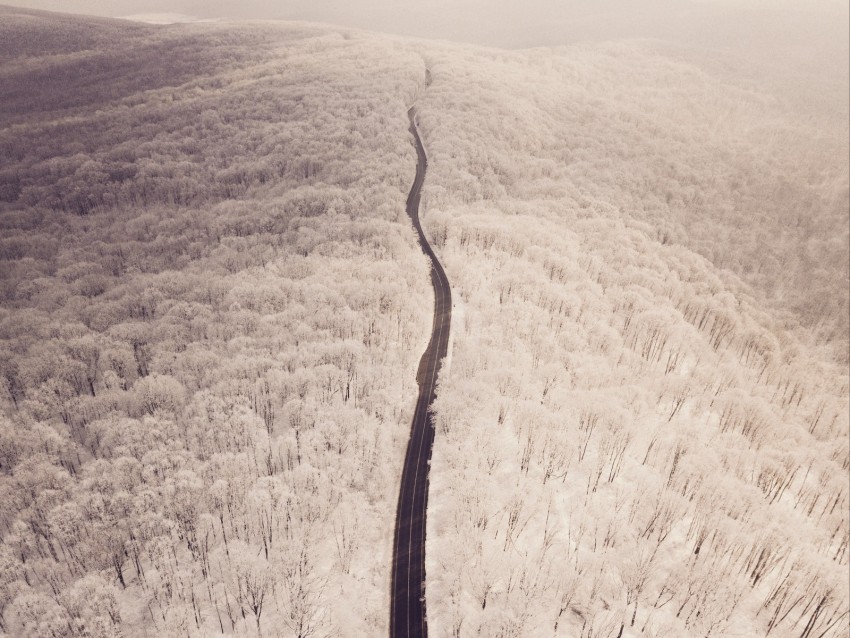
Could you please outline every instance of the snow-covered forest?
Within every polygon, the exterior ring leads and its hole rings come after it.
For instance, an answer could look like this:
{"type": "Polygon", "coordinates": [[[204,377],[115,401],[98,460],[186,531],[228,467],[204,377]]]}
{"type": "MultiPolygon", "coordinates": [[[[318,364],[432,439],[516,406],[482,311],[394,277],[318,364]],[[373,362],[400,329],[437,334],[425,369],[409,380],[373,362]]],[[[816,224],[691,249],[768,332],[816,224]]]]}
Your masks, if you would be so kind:
{"type": "Polygon", "coordinates": [[[509,52],[292,23],[146,25],[0,8],[0,635],[67,637],[254,635],[312,637],[387,635],[396,498],[417,390],[417,365],[429,338],[433,305],[428,266],[404,207],[417,163],[406,112],[414,102],[429,164],[420,219],[451,283],[455,302],[450,348],[437,391],[428,519],[426,595],[430,635],[503,637],[748,636],[836,638],[848,627],[848,470],[848,117],[845,91],[801,97],[801,87],[755,81],[703,51],[646,42],[590,44],[509,52]]]}
{"type": "Polygon", "coordinates": [[[649,44],[614,44],[509,54],[431,50],[428,61],[433,82],[421,101],[421,126],[432,158],[424,221],[440,251],[458,301],[450,370],[440,381],[432,478],[428,565],[431,626],[440,636],[843,636],[848,624],[848,402],[847,351],[848,260],[847,118],[831,111],[812,111],[803,118],[781,97],[734,85],[649,44]]]}
{"type": "Polygon", "coordinates": [[[387,624],[388,576],[397,482],[413,406],[409,399],[429,323],[428,272],[403,207],[416,156],[407,138],[406,106],[425,77],[422,59],[391,42],[294,27],[164,31],[71,19],[2,16],[2,169],[0,359],[3,409],[0,418],[0,622],[9,635],[56,636],[263,634],[302,636],[383,634],[387,624]]]}

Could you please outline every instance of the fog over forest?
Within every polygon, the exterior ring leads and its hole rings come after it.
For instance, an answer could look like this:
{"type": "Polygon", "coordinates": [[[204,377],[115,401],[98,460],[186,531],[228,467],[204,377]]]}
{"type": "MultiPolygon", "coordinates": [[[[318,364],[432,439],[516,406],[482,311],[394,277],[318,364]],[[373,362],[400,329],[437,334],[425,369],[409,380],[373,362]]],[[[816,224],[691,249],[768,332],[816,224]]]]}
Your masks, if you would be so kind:
{"type": "Polygon", "coordinates": [[[823,103],[820,93],[830,93],[830,102],[846,107],[850,86],[850,48],[847,31],[850,8],[843,0],[646,0],[530,0],[522,3],[509,0],[289,0],[282,2],[264,0],[16,0],[15,5],[29,8],[132,19],[160,23],[207,20],[291,20],[309,21],[422,38],[454,41],[509,49],[565,45],[580,42],[631,39],[655,39],[690,51],[711,52],[711,60],[731,73],[815,103],[823,103]]]}
{"type": "Polygon", "coordinates": [[[657,38],[715,48],[754,49],[768,47],[781,49],[801,45],[819,50],[840,45],[845,40],[847,5],[839,0],[811,0],[804,2],[789,0],[646,0],[638,3],[627,0],[535,0],[519,3],[508,0],[396,0],[391,2],[374,0],[288,0],[284,3],[265,0],[42,0],[16,0],[15,5],[29,8],[114,17],[168,15],[197,19],[252,20],[305,20],[434,39],[443,39],[510,48],[567,44],[578,41],[630,38],[657,38]]]}
{"type": "Polygon", "coordinates": [[[20,0],[0,13],[0,636],[109,638],[152,636],[681,638],[843,638],[850,618],[850,119],[846,1],[409,0],[20,0]]]}

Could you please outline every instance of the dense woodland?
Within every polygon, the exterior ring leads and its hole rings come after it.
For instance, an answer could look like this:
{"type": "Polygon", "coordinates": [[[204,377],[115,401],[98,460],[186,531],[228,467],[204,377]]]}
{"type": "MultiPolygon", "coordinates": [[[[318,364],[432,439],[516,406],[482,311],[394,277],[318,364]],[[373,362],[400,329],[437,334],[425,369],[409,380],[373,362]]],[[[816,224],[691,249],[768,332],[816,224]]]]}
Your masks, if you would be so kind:
{"type": "Polygon", "coordinates": [[[422,219],[455,291],[454,339],[438,394],[428,525],[428,615],[432,636],[763,636],[841,637],[848,623],[848,413],[847,120],[844,102],[806,111],[802,102],[725,75],[713,61],[647,44],[600,45],[507,53],[292,25],[153,27],[0,8],[0,485],[0,632],[17,636],[369,636],[386,634],[392,537],[399,477],[416,395],[416,368],[429,336],[433,300],[426,265],[403,207],[416,165],[405,111],[415,100],[429,160],[422,219]]]}
{"type": "Polygon", "coordinates": [[[429,519],[429,626],[439,636],[789,636],[809,638],[846,635],[848,619],[848,566],[847,185],[847,120],[821,110],[803,115],[776,93],[761,93],[644,45],[617,44],[512,54],[433,49],[427,59],[433,82],[420,101],[421,127],[430,156],[425,225],[438,248],[458,302],[450,366],[440,382],[429,519]]]}
{"type": "Polygon", "coordinates": [[[389,571],[397,484],[413,406],[417,360],[427,340],[431,302],[427,269],[403,206],[417,159],[408,139],[406,108],[425,76],[423,60],[385,41],[298,28],[163,28],[7,15],[1,21],[0,43],[44,43],[44,50],[13,45],[3,52],[0,148],[3,161],[0,225],[0,401],[0,628],[11,636],[70,636],[256,634],[289,636],[378,635],[386,632],[389,571]]]}

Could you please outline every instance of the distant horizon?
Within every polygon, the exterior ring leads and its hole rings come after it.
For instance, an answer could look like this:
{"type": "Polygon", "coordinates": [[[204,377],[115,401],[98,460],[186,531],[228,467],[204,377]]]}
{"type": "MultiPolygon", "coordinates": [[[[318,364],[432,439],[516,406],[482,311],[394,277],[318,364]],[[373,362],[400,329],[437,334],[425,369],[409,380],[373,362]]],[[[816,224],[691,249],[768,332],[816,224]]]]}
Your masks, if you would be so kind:
{"type": "Polygon", "coordinates": [[[700,55],[714,53],[714,60],[724,59],[742,81],[757,84],[789,101],[822,111],[840,105],[834,116],[843,119],[850,96],[850,35],[847,31],[848,6],[831,0],[820,0],[801,6],[795,2],[750,0],[739,3],[723,0],[651,0],[636,5],[625,0],[575,0],[549,6],[551,0],[531,0],[519,7],[504,0],[436,0],[427,6],[408,0],[387,3],[380,0],[356,0],[346,3],[335,0],[293,0],[281,6],[261,0],[214,0],[205,4],[194,0],[67,0],[18,0],[12,7],[122,19],[151,24],[271,20],[316,23],[332,27],[511,50],[639,39],[655,41],[700,55]],[[803,94],[794,88],[803,76],[813,89],[803,94]]]}
{"type": "Polygon", "coordinates": [[[652,0],[638,4],[619,0],[576,0],[564,3],[535,0],[518,5],[501,0],[463,0],[459,2],[437,0],[427,5],[409,0],[390,3],[373,0],[347,2],[294,0],[280,5],[263,0],[199,2],[195,0],[118,0],[110,3],[102,0],[20,0],[6,5],[14,7],[160,23],[202,21],[282,20],[315,22],[397,35],[450,41],[510,49],[570,44],[575,42],[645,38],[724,49],[741,50],[754,44],[769,47],[804,45],[820,48],[836,48],[839,56],[847,47],[847,5],[829,0],[808,3],[748,1],[734,3],[723,0],[652,0]]]}

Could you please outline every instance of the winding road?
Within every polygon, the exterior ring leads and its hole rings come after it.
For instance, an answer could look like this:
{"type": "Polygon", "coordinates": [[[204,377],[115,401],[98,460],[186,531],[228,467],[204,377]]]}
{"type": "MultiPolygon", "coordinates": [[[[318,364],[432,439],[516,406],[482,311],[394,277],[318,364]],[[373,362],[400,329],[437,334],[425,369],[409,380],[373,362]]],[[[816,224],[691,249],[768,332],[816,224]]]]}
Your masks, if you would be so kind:
{"type": "Polygon", "coordinates": [[[434,316],[430,341],[420,360],[417,376],[419,391],[402,476],[398,505],[393,552],[390,633],[392,638],[427,637],[425,590],[425,552],[426,514],[431,453],[434,436],[434,427],[429,409],[435,394],[435,386],[443,359],[447,352],[452,310],[451,291],[445,272],[423,233],[419,219],[420,195],[427,167],[427,158],[416,125],[416,109],[412,106],[408,113],[411,132],[414,138],[418,159],[415,179],[407,201],[406,209],[418,234],[420,246],[431,262],[430,274],[435,296],[434,316]]]}

